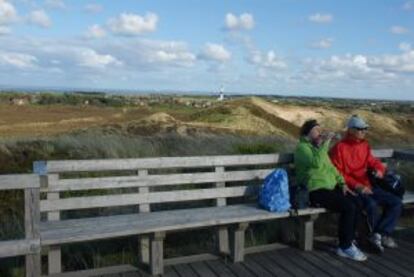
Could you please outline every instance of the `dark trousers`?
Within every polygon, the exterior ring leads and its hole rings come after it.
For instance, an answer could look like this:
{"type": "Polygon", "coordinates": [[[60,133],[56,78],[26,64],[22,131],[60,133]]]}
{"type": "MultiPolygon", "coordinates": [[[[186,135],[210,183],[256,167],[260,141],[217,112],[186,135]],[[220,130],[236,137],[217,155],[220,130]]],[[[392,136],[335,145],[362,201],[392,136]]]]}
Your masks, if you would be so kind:
{"type": "Polygon", "coordinates": [[[357,202],[355,197],[350,195],[344,195],[341,188],[338,187],[333,190],[322,189],[311,191],[309,195],[311,203],[315,206],[319,206],[335,212],[339,213],[338,235],[339,243],[339,247],[343,249],[350,247],[355,236],[355,231],[357,223],[358,216],[357,215],[358,210],[357,207],[357,202]]]}
{"type": "Polygon", "coordinates": [[[365,211],[367,215],[368,224],[369,224],[371,231],[385,235],[390,235],[394,230],[398,219],[401,213],[402,209],[402,202],[400,198],[389,192],[385,191],[378,186],[374,186],[372,190],[374,194],[368,195],[360,194],[359,198],[362,203],[362,206],[365,211]],[[379,211],[379,207],[384,208],[381,215],[379,211]]]}

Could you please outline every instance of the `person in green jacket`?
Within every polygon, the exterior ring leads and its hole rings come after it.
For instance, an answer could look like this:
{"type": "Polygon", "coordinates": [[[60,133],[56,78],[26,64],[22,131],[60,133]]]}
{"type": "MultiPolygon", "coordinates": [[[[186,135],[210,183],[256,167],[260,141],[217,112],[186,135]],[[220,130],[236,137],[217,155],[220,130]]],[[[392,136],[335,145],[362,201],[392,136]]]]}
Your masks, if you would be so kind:
{"type": "Polygon", "coordinates": [[[312,205],[322,207],[340,214],[338,228],[339,246],[336,251],[339,256],[349,258],[358,261],[365,261],[368,257],[354,245],[354,241],[358,210],[355,195],[346,185],[342,176],[331,162],[328,153],[330,142],[333,135],[325,136],[321,135],[321,128],[319,124],[316,120],[307,120],[301,128],[300,139],[294,154],[294,159],[298,184],[303,184],[307,186],[309,193],[309,198],[312,205]]]}

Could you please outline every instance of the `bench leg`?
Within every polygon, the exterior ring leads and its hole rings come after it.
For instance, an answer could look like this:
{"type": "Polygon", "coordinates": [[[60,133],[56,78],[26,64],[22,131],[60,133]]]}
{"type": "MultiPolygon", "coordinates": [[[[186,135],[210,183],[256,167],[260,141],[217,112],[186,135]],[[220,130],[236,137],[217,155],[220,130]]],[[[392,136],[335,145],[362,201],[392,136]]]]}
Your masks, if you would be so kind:
{"type": "Polygon", "coordinates": [[[49,274],[60,273],[62,272],[61,257],[61,250],[60,246],[51,246],[49,247],[48,256],[48,270],[49,274]]]}
{"type": "Polygon", "coordinates": [[[139,259],[140,263],[148,265],[150,261],[150,238],[147,236],[143,236],[139,238],[139,259]]]}
{"type": "Polygon", "coordinates": [[[228,228],[226,227],[221,226],[217,228],[218,242],[218,252],[223,255],[225,255],[225,256],[230,254],[229,243],[229,237],[228,228]]]}
{"type": "Polygon", "coordinates": [[[235,262],[242,262],[244,259],[245,237],[245,231],[248,227],[248,223],[240,223],[231,232],[230,246],[231,254],[231,259],[235,262]]]}
{"type": "Polygon", "coordinates": [[[311,215],[303,218],[300,218],[299,239],[299,248],[305,251],[310,251],[313,249],[314,229],[314,221],[317,219],[318,215],[311,215]]]}
{"type": "Polygon", "coordinates": [[[150,250],[150,271],[152,275],[162,275],[163,273],[164,268],[163,255],[163,242],[165,237],[165,233],[163,232],[158,232],[151,235],[150,250]]]}
{"type": "Polygon", "coordinates": [[[26,255],[26,262],[25,260],[26,266],[26,277],[37,277],[41,276],[41,254],[39,253],[35,254],[26,255]]]}

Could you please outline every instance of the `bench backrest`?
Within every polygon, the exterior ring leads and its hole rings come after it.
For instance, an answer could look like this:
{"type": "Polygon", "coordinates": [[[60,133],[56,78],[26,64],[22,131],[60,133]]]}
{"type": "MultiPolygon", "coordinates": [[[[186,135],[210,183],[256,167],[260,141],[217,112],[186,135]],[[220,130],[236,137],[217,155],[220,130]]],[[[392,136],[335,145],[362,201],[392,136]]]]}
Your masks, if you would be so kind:
{"type": "MultiPolygon", "coordinates": [[[[213,205],[223,206],[228,204],[226,200],[230,198],[242,198],[246,196],[256,196],[261,182],[274,168],[291,164],[293,160],[293,154],[268,154],[262,155],[205,156],[199,157],[174,157],[126,159],[84,160],[71,160],[36,162],[34,166],[35,172],[41,175],[41,192],[46,193],[46,198],[40,201],[40,212],[46,212],[49,220],[59,220],[62,211],[112,207],[135,206],[139,207],[139,212],[150,212],[152,204],[190,201],[213,200],[213,205]]],[[[390,158],[393,154],[393,150],[377,150],[373,154],[381,158],[390,158]]]]}

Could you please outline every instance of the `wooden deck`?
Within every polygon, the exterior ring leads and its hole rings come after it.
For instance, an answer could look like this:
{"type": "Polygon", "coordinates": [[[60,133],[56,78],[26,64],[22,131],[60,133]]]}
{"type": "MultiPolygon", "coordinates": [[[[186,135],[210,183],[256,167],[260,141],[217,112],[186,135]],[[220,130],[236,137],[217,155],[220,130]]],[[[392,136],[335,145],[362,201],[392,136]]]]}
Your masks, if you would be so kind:
{"type": "MultiPolygon", "coordinates": [[[[213,277],[217,276],[240,277],[301,276],[333,277],[348,276],[356,277],[361,276],[405,276],[410,277],[414,276],[414,240],[410,242],[399,238],[398,242],[400,246],[398,249],[387,249],[383,255],[366,252],[370,258],[365,262],[356,262],[339,257],[333,252],[333,246],[332,241],[315,241],[315,251],[306,252],[293,248],[287,247],[281,249],[245,255],[245,262],[234,264],[220,259],[174,265],[166,267],[164,276],[169,277],[213,277]]],[[[102,277],[144,277],[151,276],[142,271],[136,271],[122,274],[96,275],[102,277]]]]}

